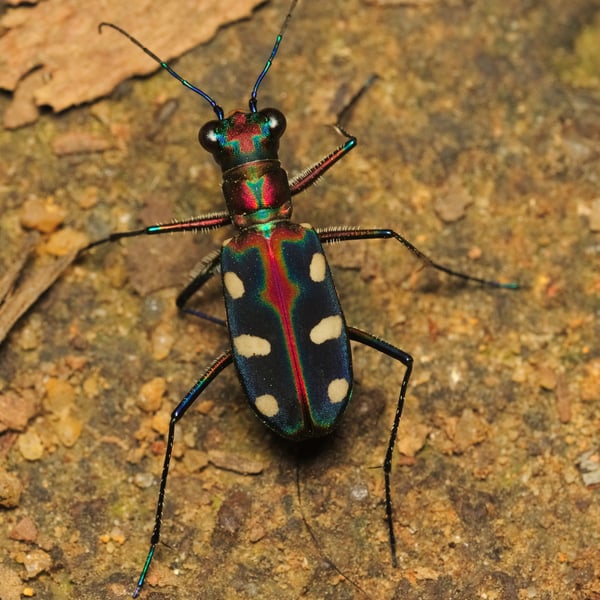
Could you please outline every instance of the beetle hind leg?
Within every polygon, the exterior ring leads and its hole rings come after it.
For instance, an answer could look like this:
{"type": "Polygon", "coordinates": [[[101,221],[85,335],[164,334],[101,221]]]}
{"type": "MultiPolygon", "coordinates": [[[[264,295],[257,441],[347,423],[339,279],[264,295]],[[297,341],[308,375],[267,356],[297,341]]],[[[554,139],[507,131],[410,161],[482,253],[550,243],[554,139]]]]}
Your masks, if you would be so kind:
{"type": "Polygon", "coordinates": [[[396,441],[405,400],[406,392],[412,370],[413,360],[412,356],[402,350],[371,334],[353,327],[347,327],[348,334],[350,339],[368,346],[390,357],[404,365],[405,371],[401,385],[394,418],[383,465],[385,485],[385,502],[386,518],[389,534],[390,549],[392,557],[392,565],[397,568],[396,543],[393,522],[393,512],[391,492],[391,475],[393,451],[396,441]]]}

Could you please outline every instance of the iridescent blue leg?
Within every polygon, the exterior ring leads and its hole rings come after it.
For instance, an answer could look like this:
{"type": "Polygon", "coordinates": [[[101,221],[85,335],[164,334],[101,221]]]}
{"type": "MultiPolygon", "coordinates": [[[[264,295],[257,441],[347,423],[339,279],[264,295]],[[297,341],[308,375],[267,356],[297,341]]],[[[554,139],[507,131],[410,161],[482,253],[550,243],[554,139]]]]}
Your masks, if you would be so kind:
{"type": "Polygon", "coordinates": [[[397,567],[396,546],[396,541],[393,524],[393,514],[390,478],[391,474],[393,453],[405,400],[406,392],[412,370],[413,360],[412,356],[402,350],[371,334],[353,327],[346,328],[350,339],[366,345],[402,363],[405,367],[405,373],[401,385],[394,418],[383,465],[385,485],[385,502],[386,518],[388,526],[390,547],[393,567],[397,567]]]}
{"type": "Polygon", "coordinates": [[[519,289],[519,284],[515,282],[505,283],[485,279],[459,272],[434,261],[422,252],[402,236],[391,229],[367,229],[348,227],[341,227],[337,229],[316,229],[322,243],[328,243],[357,240],[372,239],[394,239],[399,242],[420,260],[425,266],[433,268],[454,277],[492,287],[496,288],[513,289],[519,289]]]}
{"type": "Polygon", "coordinates": [[[211,315],[195,309],[189,308],[186,305],[190,298],[208,282],[220,270],[221,248],[206,256],[200,263],[198,271],[191,282],[181,291],[177,297],[176,302],[178,308],[184,312],[209,321],[222,326],[226,326],[225,320],[215,317],[211,315]]]}
{"type": "Polygon", "coordinates": [[[154,526],[149,551],[132,597],[136,598],[140,593],[155,552],[156,547],[160,539],[161,522],[163,510],[166,486],[174,439],[176,424],[205,389],[221,371],[232,363],[233,359],[232,351],[228,351],[217,358],[185,396],[172,413],[169,426],[166,451],[164,460],[154,526]]]}

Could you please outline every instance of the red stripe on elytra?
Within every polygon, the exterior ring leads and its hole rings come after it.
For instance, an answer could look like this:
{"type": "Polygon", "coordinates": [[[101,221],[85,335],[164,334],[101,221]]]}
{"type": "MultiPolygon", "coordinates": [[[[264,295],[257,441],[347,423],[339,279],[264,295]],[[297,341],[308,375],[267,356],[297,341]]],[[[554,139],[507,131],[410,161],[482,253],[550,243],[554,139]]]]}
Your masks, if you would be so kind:
{"type": "MultiPolygon", "coordinates": [[[[285,272],[285,264],[283,263],[282,240],[278,239],[277,232],[273,231],[274,236],[265,237],[269,267],[265,269],[267,276],[264,297],[272,306],[276,307],[275,311],[281,320],[288,356],[290,360],[299,402],[302,408],[305,424],[311,422],[308,404],[308,395],[304,380],[296,339],[290,317],[292,310],[292,306],[299,294],[297,286],[291,283],[285,272]]],[[[289,236],[290,231],[286,231],[286,241],[290,241],[289,236]]]]}

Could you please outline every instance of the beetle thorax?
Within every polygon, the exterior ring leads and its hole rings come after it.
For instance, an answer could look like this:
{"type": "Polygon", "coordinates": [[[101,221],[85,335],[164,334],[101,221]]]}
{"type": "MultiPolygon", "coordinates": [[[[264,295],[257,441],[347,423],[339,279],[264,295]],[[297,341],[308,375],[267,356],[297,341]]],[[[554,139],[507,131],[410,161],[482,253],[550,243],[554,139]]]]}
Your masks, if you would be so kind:
{"type": "Polygon", "coordinates": [[[224,173],[222,188],[226,203],[233,222],[238,227],[244,227],[276,220],[287,219],[291,217],[292,207],[287,174],[280,166],[279,161],[273,160],[263,160],[244,165],[224,173]]]}

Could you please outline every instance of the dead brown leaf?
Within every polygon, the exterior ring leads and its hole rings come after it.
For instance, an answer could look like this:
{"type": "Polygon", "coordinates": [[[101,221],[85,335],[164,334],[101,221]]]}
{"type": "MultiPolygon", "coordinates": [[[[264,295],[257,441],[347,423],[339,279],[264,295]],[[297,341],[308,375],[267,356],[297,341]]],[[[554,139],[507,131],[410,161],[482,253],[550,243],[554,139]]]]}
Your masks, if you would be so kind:
{"type": "Polygon", "coordinates": [[[31,269],[26,268],[27,263],[34,253],[34,246],[30,240],[18,254],[13,265],[3,276],[0,282],[0,345],[17,321],[60,276],[77,257],[78,252],[75,248],[50,264],[46,263],[31,269]]]}
{"type": "Polygon", "coordinates": [[[159,68],[152,60],[122,36],[108,29],[98,36],[98,24],[103,21],[114,22],[148,45],[161,59],[169,61],[201,43],[208,41],[223,24],[250,16],[252,10],[261,0],[201,0],[138,0],[134,3],[125,3],[115,0],[84,3],[78,0],[47,0],[34,6],[29,4],[7,10],[0,22],[0,29],[6,31],[0,39],[0,88],[14,92],[13,101],[3,116],[5,128],[16,128],[37,119],[37,107],[49,105],[55,112],[107,95],[122,81],[134,75],[145,75],[159,68]]]}
{"type": "Polygon", "coordinates": [[[382,7],[420,7],[429,6],[437,3],[440,0],[362,0],[367,5],[382,7]]]}

